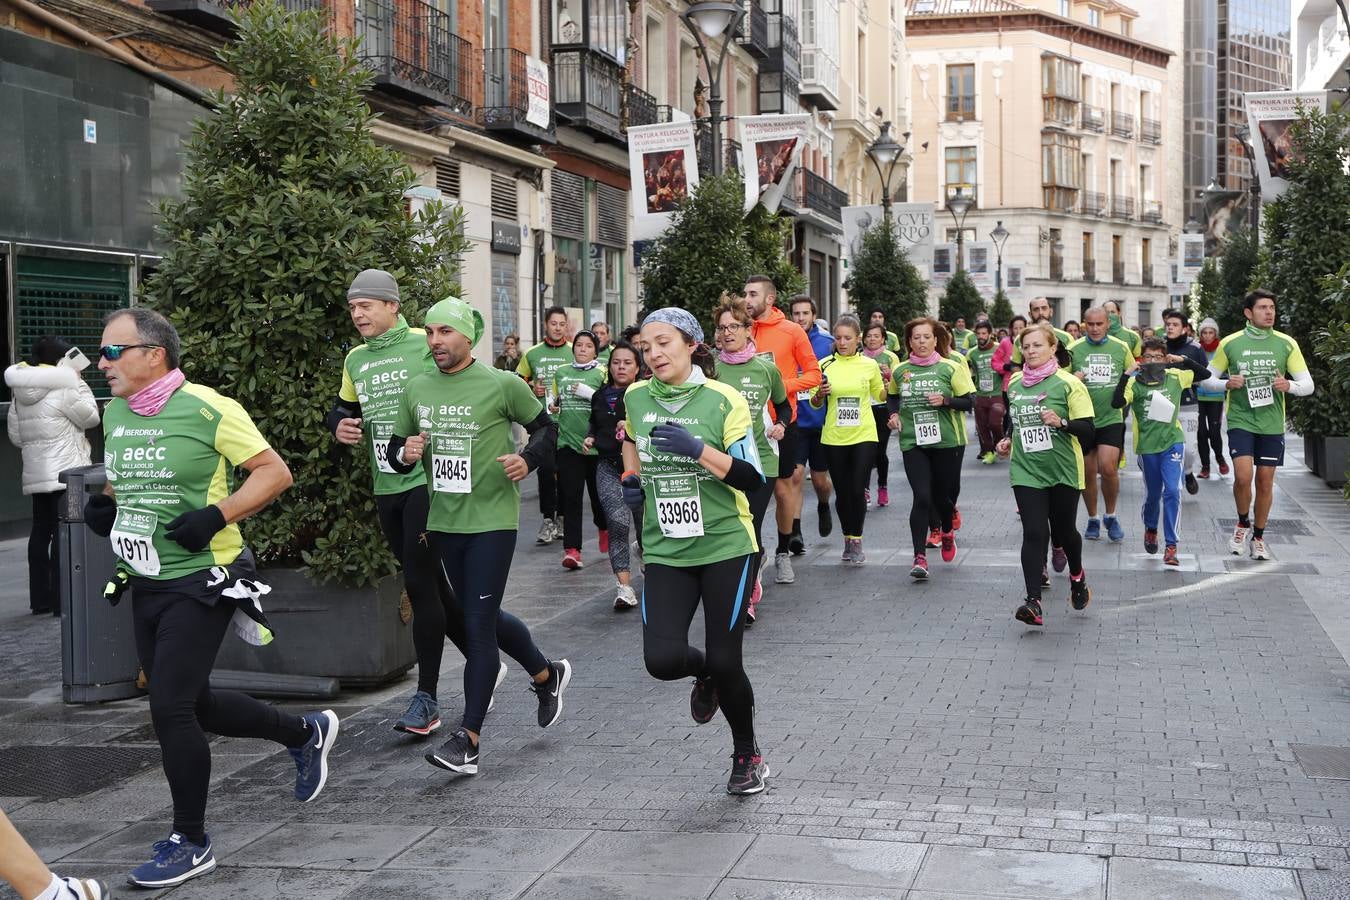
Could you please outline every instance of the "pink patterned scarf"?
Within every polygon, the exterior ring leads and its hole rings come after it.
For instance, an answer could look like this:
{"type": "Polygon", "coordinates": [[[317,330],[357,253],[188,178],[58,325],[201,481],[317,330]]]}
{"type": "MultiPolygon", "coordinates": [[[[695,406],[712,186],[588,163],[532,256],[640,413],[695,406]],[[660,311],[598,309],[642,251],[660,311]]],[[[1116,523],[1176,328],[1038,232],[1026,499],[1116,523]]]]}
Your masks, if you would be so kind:
{"type": "Polygon", "coordinates": [[[185,381],[185,376],[179,368],[174,368],[158,379],[128,398],[127,403],[133,412],[142,416],[154,416],[160,412],[174,393],[185,381]]]}
{"type": "Polygon", "coordinates": [[[753,340],[749,340],[741,351],[730,352],[725,350],[719,350],[719,360],[728,365],[738,365],[746,362],[753,358],[756,354],[756,347],[753,340]]]}
{"type": "Polygon", "coordinates": [[[926,356],[921,357],[911,352],[908,358],[912,364],[925,367],[934,365],[939,362],[942,358],[936,350],[926,356]]]}
{"type": "Polygon", "coordinates": [[[1023,384],[1028,387],[1032,387],[1047,378],[1060,368],[1057,359],[1052,355],[1046,362],[1039,366],[1024,366],[1022,370],[1023,384]]]}

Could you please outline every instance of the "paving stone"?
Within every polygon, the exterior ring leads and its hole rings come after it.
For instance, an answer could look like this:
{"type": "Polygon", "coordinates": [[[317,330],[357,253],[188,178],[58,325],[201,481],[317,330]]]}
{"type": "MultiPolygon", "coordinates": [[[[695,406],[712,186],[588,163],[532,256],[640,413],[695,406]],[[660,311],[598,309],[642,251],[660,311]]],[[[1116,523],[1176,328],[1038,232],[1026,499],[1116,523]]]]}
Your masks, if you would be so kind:
{"type": "Polygon", "coordinates": [[[1289,872],[1197,863],[1134,859],[1114,859],[1110,862],[1107,886],[1109,897],[1146,897],[1152,900],[1301,900],[1301,894],[1293,874],[1289,872]]]}
{"type": "Polygon", "coordinates": [[[511,829],[444,827],[436,828],[386,864],[388,868],[438,868],[464,870],[526,872],[542,873],[549,870],[580,844],[591,833],[586,830],[521,828],[511,829]]]}
{"type": "Polygon", "coordinates": [[[924,856],[924,847],[916,844],[783,836],[760,836],[731,871],[731,877],[738,878],[892,888],[908,887],[924,856]]]}
{"type": "MultiPolygon", "coordinates": [[[[298,897],[319,900],[354,896],[351,892],[361,881],[363,874],[358,872],[315,871],[289,867],[255,868],[219,866],[215,871],[169,891],[150,896],[165,896],[180,900],[288,900],[298,897]]],[[[132,889],[121,885],[124,876],[116,882],[119,897],[132,889]]]]}
{"type": "MultiPolygon", "coordinates": [[[[18,820],[14,823],[20,832],[42,859],[49,862],[72,854],[104,837],[125,827],[125,823],[114,821],[97,822],[35,821],[18,820]]],[[[166,836],[161,828],[156,841],[166,836]]]]}
{"type": "Polygon", "coordinates": [[[945,891],[978,894],[992,894],[1048,900],[1052,898],[1073,898],[1077,900],[1097,900],[1103,896],[1105,866],[1103,861],[1070,854],[1048,854],[1031,856],[1017,851],[944,847],[934,847],[929,853],[914,884],[917,890],[945,891]]]}
{"type": "Polygon", "coordinates": [[[1350,900],[1350,872],[1299,871],[1297,875],[1306,900],[1350,900]]]}
{"type": "Polygon", "coordinates": [[[915,893],[902,890],[890,890],[868,887],[852,887],[836,885],[805,885],[800,883],[764,881],[729,878],[722,881],[710,900],[907,900],[915,897],[915,893]]]}
{"type": "Polygon", "coordinates": [[[672,900],[707,900],[718,884],[717,878],[695,878],[687,876],[655,875],[616,875],[552,873],[542,876],[519,900],[649,900],[654,897],[672,900]]]}
{"type": "Polygon", "coordinates": [[[641,833],[597,832],[585,839],[555,870],[562,873],[654,875],[723,876],[751,845],[753,837],[745,834],[670,834],[655,840],[641,833]]]}
{"type": "MultiPolygon", "coordinates": [[[[141,864],[150,858],[153,844],[167,836],[165,826],[158,823],[143,822],[131,825],[104,837],[65,856],[61,862],[115,862],[141,864]]],[[[220,865],[230,865],[232,859],[243,847],[280,827],[276,824],[258,823],[236,823],[212,821],[209,826],[209,834],[216,859],[220,865]]]]}
{"type": "Polygon", "coordinates": [[[264,867],[288,866],[302,868],[372,870],[383,865],[410,845],[433,830],[429,827],[367,826],[362,825],[286,824],[246,847],[233,857],[240,865],[264,867]]]}
{"type": "Polygon", "coordinates": [[[439,900],[499,900],[517,897],[541,877],[536,873],[513,871],[495,872],[436,869],[386,869],[369,874],[343,897],[349,900],[422,900],[431,896],[439,900]]]}

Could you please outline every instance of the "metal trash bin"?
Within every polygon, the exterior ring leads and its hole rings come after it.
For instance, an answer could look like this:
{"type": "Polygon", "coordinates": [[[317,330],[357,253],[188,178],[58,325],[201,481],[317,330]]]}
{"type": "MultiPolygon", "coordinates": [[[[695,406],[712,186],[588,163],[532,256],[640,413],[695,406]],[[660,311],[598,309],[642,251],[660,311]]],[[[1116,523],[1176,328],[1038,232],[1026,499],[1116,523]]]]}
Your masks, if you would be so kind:
{"type": "Polygon", "coordinates": [[[116,559],[109,539],[96,534],[84,524],[83,511],[88,495],[102,490],[106,482],[104,466],[96,465],[63,470],[58,479],[67,485],[62,502],[59,530],[62,618],[61,628],[63,699],[66,703],[93,703],[130,698],[142,693],[136,685],[139,668],[134,636],[131,595],[129,591],[115,608],[103,598],[103,590],[115,568],[116,559]]]}

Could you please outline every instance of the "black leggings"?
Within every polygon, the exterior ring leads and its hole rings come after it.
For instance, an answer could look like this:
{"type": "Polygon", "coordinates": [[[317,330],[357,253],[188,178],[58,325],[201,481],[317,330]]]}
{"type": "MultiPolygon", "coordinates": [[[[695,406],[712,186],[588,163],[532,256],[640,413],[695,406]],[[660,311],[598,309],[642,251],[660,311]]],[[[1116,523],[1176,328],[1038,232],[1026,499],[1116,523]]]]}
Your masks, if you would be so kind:
{"type": "MultiPolygon", "coordinates": [[[[952,471],[952,475],[947,484],[949,490],[948,499],[953,512],[953,521],[958,504],[961,486],[961,478],[966,444],[951,449],[956,453],[955,467],[952,471]]],[[[942,521],[938,505],[934,503],[929,506],[929,527],[944,530],[942,521]]]]}
{"type": "Polygon", "coordinates": [[[453,591],[463,606],[466,638],[464,680],[465,710],[461,726],[475,733],[479,733],[493,692],[500,663],[499,646],[531,676],[543,672],[549,663],[536,646],[526,625],[517,618],[501,609],[517,536],[516,530],[499,530],[470,534],[429,532],[434,550],[443,565],[453,591]]]}
{"type": "Polygon", "coordinates": [[[964,452],[964,446],[944,448],[916,447],[902,452],[907,479],[913,495],[913,502],[909,517],[910,530],[915,555],[926,554],[926,537],[930,527],[939,527],[943,532],[951,531],[956,487],[964,452]]]}
{"type": "Polygon", "coordinates": [[[1210,450],[1212,446],[1216,463],[1223,463],[1223,433],[1221,425],[1224,404],[1223,400],[1213,401],[1202,400],[1197,403],[1200,413],[1198,423],[1197,446],[1202,468],[1206,469],[1210,468],[1210,450]]]}
{"type": "Polygon", "coordinates": [[[732,731],[735,754],[755,753],[753,690],[743,666],[742,647],[745,608],[752,585],[752,554],[698,566],[680,567],[657,563],[648,564],[642,599],[644,661],[648,672],[655,678],[668,681],[689,677],[710,677],[716,686],[720,708],[732,731]],[[701,599],[704,611],[705,627],[705,651],[688,644],[689,627],[701,599]]]}
{"type": "Polygon", "coordinates": [[[888,426],[890,413],[886,405],[878,406],[873,405],[872,409],[878,437],[874,462],[877,475],[877,488],[886,488],[888,484],[889,463],[887,452],[892,433],[888,426]]]}
{"type": "Polygon", "coordinates": [[[134,587],[133,618],[138,660],[148,680],[150,710],[173,803],[173,829],[196,843],[202,843],[208,790],[211,773],[211,754],[206,733],[270,740],[294,748],[306,743],[309,731],[302,719],[239,692],[211,690],[208,679],[235,608],[225,601],[208,606],[195,596],[206,591],[207,571],[174,582],[192,582],[182,590],[174,590],[172,583],[150,589],[140,579],[134,587]]]}
{"type": "Polygon", "coordinates": [[[584,492],[589,491],[592,518],[597,530],[605,530],[607,526],[606,516],[600,499],[596,481],[598,456],[586,456],[563,446],[557,450],[558,488],[564,524],[563,544],[565,549],[582,547],[582,502],[584,492]]]}
{"type": "Polygon", "coordinates": [[[64,492],[45,492],[32,494],[32,523],[27,549],[29,576],[30,610],[35,611],[60,611],[59,570],[59,505],[64,496],[64,492]]]}
{"type": "Polygon", "coordinates": [[[1053,538],[1054,546],[1064,549],[1068,559],[1068,570],[1072,576],[1082,572],[1082,539],[1076,527],[1076,519],[1081,491],[1075,487],[1060,484],[1047,488],[1014,486],[1013,490],[1021,516],[1023,535],[1021,550],[1021,560],[1027,597],[1037,599],[1041,598],[1042,578],[1049,541],[1053,538]]]}
{"type": "Polygon", "coordinates": [[[544,519],[554,519],[558,513],[558,495],[557,462],[552,454],[544,454],[536,470],[538,481],[539,505],[541,514],[544,519]]]}
{"type": "Polygon", "coordinates": [[[762,534],[762,529],[768,506],[774,495],[777,478],[766,477],[764,483],[757,491],[747,496],[753,520],[756,548],[756,552],[752,557],[751,577],[752,583],[757,579],[760,568],[764,560],[762,534]]]}
{"type": "Polygon", "coordinates": [[[844,538],[862,538],[866,511],[865,492],[870,482],[871,472],[876,452],[876,443],[871,440],[849,445],[824,445],[830,475],[835,491],[835,506],[844,538]]]}
{"type": "Polygon", "coordinates": [[[418,663],[418,689],[436,697],[444,645],[446,636],[467,657],[462,609],[447,582],[427,538],[428,493],[425,485],[397,494],[375,496],[380,525],[389,547],[402,567],[405,586],[413,612],[412,631],[418,663]]]}

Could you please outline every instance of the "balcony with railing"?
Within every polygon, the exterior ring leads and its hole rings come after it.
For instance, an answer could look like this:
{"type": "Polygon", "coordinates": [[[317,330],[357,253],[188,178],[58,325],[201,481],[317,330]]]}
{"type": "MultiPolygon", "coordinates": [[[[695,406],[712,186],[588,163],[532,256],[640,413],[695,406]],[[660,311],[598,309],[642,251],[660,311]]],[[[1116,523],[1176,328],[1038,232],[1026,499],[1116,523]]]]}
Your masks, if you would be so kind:
{"type": "Polygon", "coordinates": [[[627,88],[627,127],[655,124],[658,122],[658,107],[655,97],[631,84],[627,88]]]}
{"type": "Polygon", "coordinates": [[[1141,221],[1149,223],[1159,225],[1163,224],[1163,215],[1162,204],[1158,201],[1146,201],[1142,204],[1141,221]]]}
{"type": "Polygon", "coordinates": [[[1096,282],[1096,272],[1095,259],[1089,258],[1083,259],[1083,279],[1085,282],[1092,283],[1096,282]]]}
{"type": "Polygon", "coordinates": [[[1135,198],[1117,195],[1110,198],[1110,204],[1109,215],[1114,219],[1132,220],[1135,215],[1135,198]]]}
{"type": "Polygon", "coordinates": [[[1161,144],[1161,123],[1157,120],[1146,118],[1140,119],[1140,140],[1148,143],[1157,144],[1161,144]]]}
{"type": "Polygon", "coordinates": [[[1152,262],[1143,262],[1141,269],[1141,284],[1148,286],[1154,286],[1153,275],[1154,271],[1152,262]]]}
{"type": "MultiPolygon", "coordinates": [[[[233,36],[237,30],[231,17],[231,11],[247,8],[253,0],[147,0],[147,6],[152,10],[215,33],[233,36]]],[[[285,11],[292,13],[314,10],[325,11],[331,24],[334,10],[323,0],[280,0],[280,4],[285,11]]]]}
{"type": "Polygon", "coordinates": [[[796,196],[799,208],[815,212],[836,223],[842,223],[842,208],[848,205],[847,193],[838,188],[826,179],[809,170],[799,169],[796,175],[797,184],[796,196]]]}
{"type": "Polygon", "coordinates": [[[1112,112],[1111,119],[1111,134],[1118,137],[1131,138],[1134,134],[1135,120],[1133,114],[1118,112],[1112,112]]]}
{"type": "Polygon", "coordinates": [[[1106,130],[1106,113],[1102,108],[1083,103],[1080,110],[1081,120],[1081,128],[1086,131],[1101,133],[1106,130]]]}
{"type": "Polygon", "coordinates": [[[361,40],[358,57],[373,73],[375,86],[383,91],[417,102],[446,106],[459,115],[471,116],[482,76],[476,53],[468,42],[451,31],[449,14],[422,0],[364,0],[356,12],[356,31],[361,40]]]}
{"type": "Polygon", "coordinates": [[[943,203],[945,209],[945,201],[956,196],[957,192],[960,191],[962,196],[970,200],[970,209],[975,209],[979,207],[978,198],[978,193],[975,185],[967,183],[952,183],[944,186],[943,197],[943,203]]]}
{"type": "Polygon", "coordinates": [[[556,113],[560,120],[619,144],[627,144],[621,126],[622,68],[600,54],[586,49],[553,49],[552,58],[556,113]]]}
{"type": "Polygon", "coordinates": [[[1106,196],[1102,192],[1080,191],[1079,196],[1078,212],[1085,215],[1099,216],[1105,213],[1107,209],[1106,196]]]}
{"type": "Polygon", "coordinates": [[[840,104],[839,83],[840,70],[838,60],[832,57],[821,47],[808,45],[801,48],[801,96],[822,110],[837,110],[840,104]]]}
{"type": "Polygon", "coordinates": [[[483,101],[476,114],[476,120],[485,130],[531,143],[556,143],[556,130],[548,83],[536,85],[532,96],[526,52],[513,48],[490,48],[483,51],[484,77],[483,101]]]}
{"type": "Polygon", "coordinates": [[[761,60],[767,58],[770,51],[768,14],[757,0],[744,0],[746,7],[746,14],[742,19],[734,35],[736,41],[750,56],[761,60]]]}
{"type": "Polygon", "coordinates": [[[1125,282],[1125,264],[1123,260],[1117,259],[1112,261],[1112,282],[1117,285],[1123,285],[1125,282]]]}
{"type": "Polygon", "coordinates": [[[790,15],[779,12],[767,14],[768,26],[769,54],[760,65],[760,72],[779,72],[799,86],[801,79],[801,47],[799,42],[797,23],[790,15]]]}

